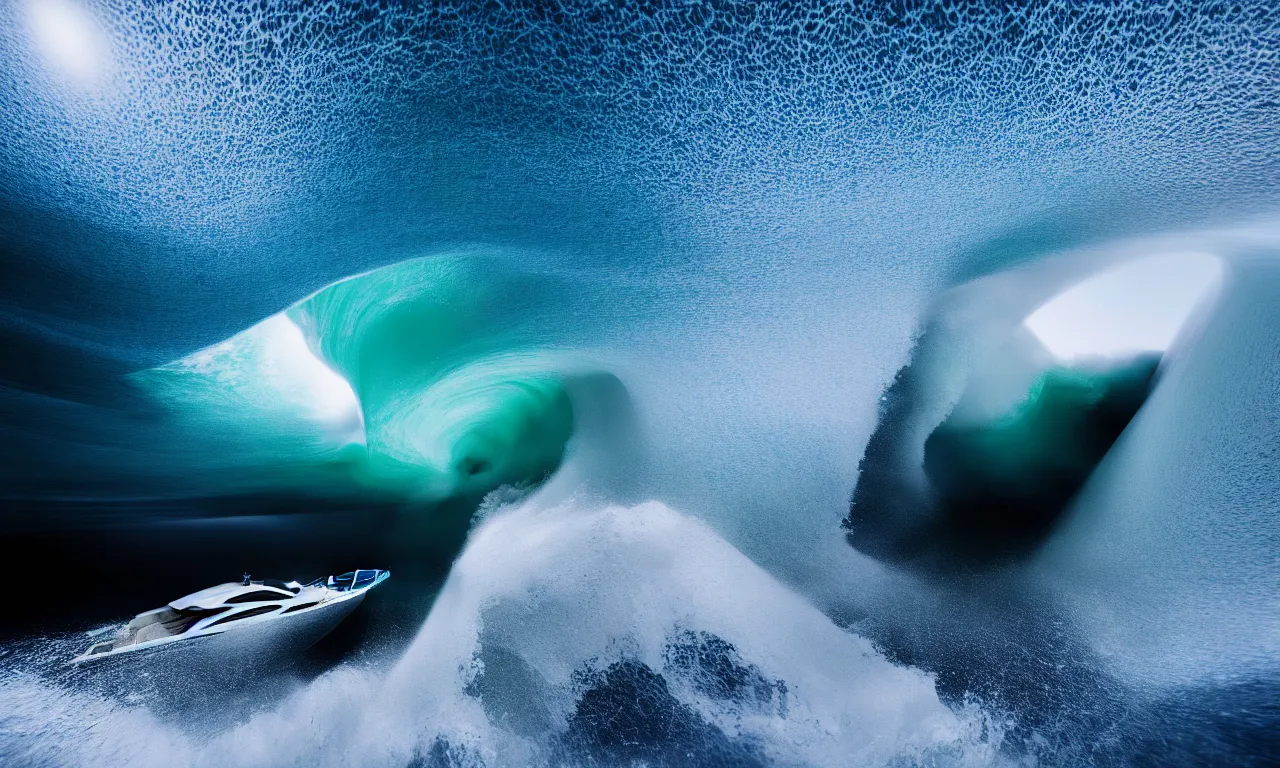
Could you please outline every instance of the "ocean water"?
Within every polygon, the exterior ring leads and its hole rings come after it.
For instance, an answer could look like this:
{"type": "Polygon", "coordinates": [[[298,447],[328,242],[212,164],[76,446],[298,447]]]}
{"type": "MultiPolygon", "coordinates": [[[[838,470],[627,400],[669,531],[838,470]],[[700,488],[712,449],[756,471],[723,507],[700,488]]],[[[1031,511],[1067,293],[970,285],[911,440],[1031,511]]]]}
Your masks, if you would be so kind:
{"type": "Polygon", "coordinates": [[[432,3],[132,3],[91,0],[12,0],[0,10],[0,550],[21,588],[0,628],[0,763],[11,765],[685,766],[1268,765],[1280,756],[1280,474],[1280,335],[1274,308],[1280,293],[1280,13],[1272,3],[432,3]],[[364,566],[395,572],[333,636],[241,688],[167,687],[143,674],[106,683],[62,663],[134,613],[240,574],[302,579],[364,566]],[[1100,417],[1088,365],[1057,359],[1073,389],[1042,423],[1018,422],[1019,406],[1063,343],[1105,345],[1183,301],[1177,280],[1131,279],[1037,341],[1037,308],[1117,266],[1212,264],[1212,282],[1161,335],[1147,393],[1100,417]],[[955,515],[928,474],[925,444],[942,424],[994,424],[1072,472],[1047,493],[1017,460],[989,472],[1023,497],[1048,498],[1032,521],[955,515]],[[1072,419],[1108,418],[1104,444],[1072,419]]]}

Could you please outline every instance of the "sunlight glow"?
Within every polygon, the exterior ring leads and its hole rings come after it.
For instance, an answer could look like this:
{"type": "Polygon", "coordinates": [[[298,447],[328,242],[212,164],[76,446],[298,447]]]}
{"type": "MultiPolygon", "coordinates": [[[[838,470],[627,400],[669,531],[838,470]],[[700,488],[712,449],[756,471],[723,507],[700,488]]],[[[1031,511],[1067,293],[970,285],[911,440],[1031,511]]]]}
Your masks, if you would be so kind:
{"type": "Polygon", "coordinates": [[[1112,357],[1135,353],[1167,350],[1193,312],[1221,282],[1222,264],[1216,257],[1198,253],[1184,253],[1143,258],[1123,264],[1090,277],[1056,296],[1027,317],[1024,323],[1053,355],[1068,360],[1088,357],[1112,357]]]}
{"type": "Polygon", "coordinates": [[[87,10],[70,0],[29,0],[27,10],[29,28],[37,48],[47,61],[78,84],[85,87],[94,85],[102,75],[107,65],[109,57],[106,32],[87,10]]]}

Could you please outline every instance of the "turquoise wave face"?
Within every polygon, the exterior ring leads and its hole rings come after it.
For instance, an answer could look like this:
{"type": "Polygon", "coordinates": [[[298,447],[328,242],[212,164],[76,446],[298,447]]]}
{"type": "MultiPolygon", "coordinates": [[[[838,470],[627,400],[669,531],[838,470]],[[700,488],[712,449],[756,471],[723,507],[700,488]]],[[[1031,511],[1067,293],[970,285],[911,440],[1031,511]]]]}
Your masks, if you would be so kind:
{"type": "Polygon", "coordinates": [[[132,376],[136,384],[163,406],[169,424],[180,436],[177,464],[198,460],[212,492],[298,487],[317,492],[368,492],[420,499],[482,494],[499,486],[535,484],[559,468],[574,430],[573,381],[599,373],[581,360],[547,345],[545,319],[571,302],[569,286],[558,278],[521,271],[498,252],[467,252],[412,259],[334,283],[227,340],[176,361],[132,376]]]}
{"type": "Polygon", "coordinates": [[[1041,531],[1052,523],[1114,443],[1146,399],[1161,356],[1153,353],[1107,364],[1052,367],[1037,377],[1023,399],[995,418],[974,423],[952,414],[925,441],[923,467],[951,522],[990,535],[1041,531]]]}

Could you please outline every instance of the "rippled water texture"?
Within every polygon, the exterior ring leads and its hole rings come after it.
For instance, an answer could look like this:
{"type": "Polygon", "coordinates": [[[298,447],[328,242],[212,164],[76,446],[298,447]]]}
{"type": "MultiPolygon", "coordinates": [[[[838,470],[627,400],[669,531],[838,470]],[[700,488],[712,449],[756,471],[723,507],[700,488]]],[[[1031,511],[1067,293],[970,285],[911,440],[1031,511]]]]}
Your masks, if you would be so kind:
{"type": "Polygon", "coordinates": [[[0,553],[16,586],[0,630],[0,764],[20,766],[423,766],[1270,765],[1280,753],[1280,473],[1280,8],[1270,3],[391,3],[248,3],[13,0],[0,9],[0,553]],[[133,614],[243,573],[299,580],[371,566],[395,573],[332,636],[231,688],[198,674],[176,687],[145,666],[108,677],[63,664],[133,614]]]}

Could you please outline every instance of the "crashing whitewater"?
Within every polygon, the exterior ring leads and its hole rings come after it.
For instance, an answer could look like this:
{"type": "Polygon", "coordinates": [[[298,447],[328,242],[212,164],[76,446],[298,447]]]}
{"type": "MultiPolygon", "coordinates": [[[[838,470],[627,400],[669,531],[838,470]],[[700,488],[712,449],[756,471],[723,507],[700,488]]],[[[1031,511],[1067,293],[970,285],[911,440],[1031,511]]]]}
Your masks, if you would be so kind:
{"type": "Polygon", "coordinates": [[[18,763],[96,765],[443,765],[627,764],[804,765],[891,764],[988,765],[998,753],[1003,724],[974,706],[946,707],[939,699],[929,674],[890,663],[870,642],[844,630],[696,520],[655,502],[624,508],[574,498],[550,505],[537,496],[513,506],[493,507],[476,527],[426,621],[403,656],[387,670],[341,666],[212,736],[196,740],[160,712],[57,687],[31,672],[12,676],[0,687],[7,755],[18,763]]]}

